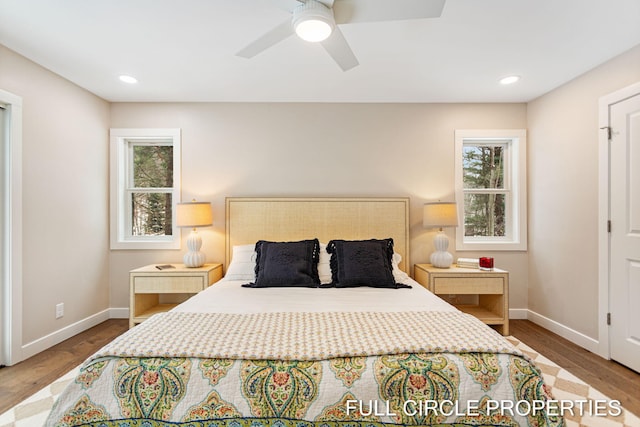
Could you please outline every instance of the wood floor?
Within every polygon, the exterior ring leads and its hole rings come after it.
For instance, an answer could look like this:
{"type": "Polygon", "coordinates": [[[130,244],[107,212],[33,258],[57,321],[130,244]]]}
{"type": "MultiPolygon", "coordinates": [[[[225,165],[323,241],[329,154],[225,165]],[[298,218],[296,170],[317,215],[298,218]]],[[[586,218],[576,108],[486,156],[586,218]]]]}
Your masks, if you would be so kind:
{"type": "Polygon", "coordinates": [[[24,361],[13,366],[0,368],[0,414],[4,412],[71,370],[103,346],[128,329],[128,319],[113,319],[102,323],[24,361]]]}
{"type": "Polygon", "coordinates": [[[527,320],[510,320],[510,334],[515,337],[585,382],[589,384],[610,398],[619,400],[624,408],[636,415],[640,416],[640,374],[614,361],[606,360],[527,320]]]}
{"type": "MultiPolygon", "coordinates": [[[[605,360],[542,328],[526,320],[511,320],[510,325],[512,335],[611,398],[620,400],[623,406],[636,415],[640,415],[640,375],[615,362],[605,360]]],[[[114,319],[105,322],[14,366],[0,368],[0,413],[4,412],[75,367],[89,356],[128,328],[128,320],[114,319]]]]}

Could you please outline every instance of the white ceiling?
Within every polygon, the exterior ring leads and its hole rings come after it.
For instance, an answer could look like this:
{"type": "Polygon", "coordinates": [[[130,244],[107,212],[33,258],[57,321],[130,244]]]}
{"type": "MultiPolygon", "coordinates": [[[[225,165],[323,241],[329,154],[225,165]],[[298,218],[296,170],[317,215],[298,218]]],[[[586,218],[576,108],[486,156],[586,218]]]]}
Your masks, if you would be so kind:
{"type": "Polygon", "coordinates": [[[344,73],[320,46],[305,42],[293,36],[249,60],[234,56],[238,50],[287,18],[288,13],[267,0],[0,0],[0,43],[109,101],[356,102],[526,102],[547,92],[640,43],[640,0],[447,0],[441,18],[390,22],[346,24],[340,27],[361,65],[344,73]],[[498,78],[512,74],[523,76],[519,83],[509,86],[498,85],[498,78]],[[120,74],[130,74],[140,81],[135,85],[128,85],[117,80],[120,74]]]}

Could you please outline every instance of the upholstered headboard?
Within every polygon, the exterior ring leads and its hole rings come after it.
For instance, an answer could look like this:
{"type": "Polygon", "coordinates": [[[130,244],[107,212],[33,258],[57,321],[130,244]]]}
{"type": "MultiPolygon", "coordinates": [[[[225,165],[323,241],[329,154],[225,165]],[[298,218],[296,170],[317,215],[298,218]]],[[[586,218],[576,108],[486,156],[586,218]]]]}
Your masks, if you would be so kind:
{"type": "Polygon", "coordinates": [[[325,244],[332,239],[354,240],[393,237],[395,251],[402,256],[401,269],[407,272],[409,259],[409,198],[260,198],[230,197],[226,200],[226,247],[225,270],[231,259],[233,245],[252,244],[259,240],[288,241],[317,238],[325,244]]]}

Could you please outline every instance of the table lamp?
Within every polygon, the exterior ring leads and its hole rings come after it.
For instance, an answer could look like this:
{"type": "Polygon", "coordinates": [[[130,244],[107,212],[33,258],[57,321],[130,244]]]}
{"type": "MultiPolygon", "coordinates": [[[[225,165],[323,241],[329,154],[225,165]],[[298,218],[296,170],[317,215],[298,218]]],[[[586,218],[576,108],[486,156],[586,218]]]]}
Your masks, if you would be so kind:
{"type": "Polygon", "coordinates": [[[426,228],[439,228],[439,232],[434,239],[434,244],[436,251],[431,254],[430,261],[434,267],[443,268],[449,268],[453,261],[453,255],[447,251],[449,243],[449,239],[443,231],[443,227],[454,227],[458,226],[457,208],[456,203],[450,202],[433,202],[424,204],[423,219],[423,226],[426,228]]]}
{"type": "Polygon", "coordinates": [[[204,265],[206,256],[200,249],[202,245],[202,240],[200,236],[197,232],[198,227],[212,226],[212,211],[210,202],[197,202],[194,200],[190,202],[177,203],[176,221],[178,227],[190,227],[193,229],[187,239],[188,252],[183,256],[183,262],[186,267],[200,267],[204,265]]]}

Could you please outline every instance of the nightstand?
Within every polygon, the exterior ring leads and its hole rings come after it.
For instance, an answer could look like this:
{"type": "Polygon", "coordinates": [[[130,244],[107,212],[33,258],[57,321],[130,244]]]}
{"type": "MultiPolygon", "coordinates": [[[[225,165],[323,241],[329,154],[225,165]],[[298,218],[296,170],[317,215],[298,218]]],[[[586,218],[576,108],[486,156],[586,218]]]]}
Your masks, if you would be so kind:
{"type": "Polygon", "coordinates": [[[475,269],[453,267],[444,269],[434,267],[430,264],[415,264],[414,269],[414,277],[416,281],[436,295],[450,302],[452,298],[458,295],[470,296],[478,302],[466,304],[453,303],[458,309],[474,316],[494,328],[503,335],[509,335],[509,272],[497,268],[490,271],[475,269]]]}
{"type": "Polygon", "coordinates": [[[184,264],[171,264],[175,267],[161,270],[157,268],[158,263],[138,268],[130,271],[130,311],[129,324],[130,328],[140,323],[154,314],[167,311],[179,304],[174,301],[165,303],[162,299],[180,299],[184,300],[188,297],[201,291],[222,278],[222,264],[206,264],[202,267],[192,268],[185,267],[184,264]]]}

